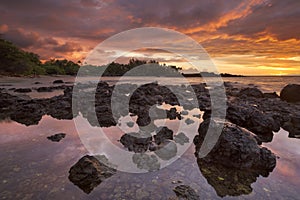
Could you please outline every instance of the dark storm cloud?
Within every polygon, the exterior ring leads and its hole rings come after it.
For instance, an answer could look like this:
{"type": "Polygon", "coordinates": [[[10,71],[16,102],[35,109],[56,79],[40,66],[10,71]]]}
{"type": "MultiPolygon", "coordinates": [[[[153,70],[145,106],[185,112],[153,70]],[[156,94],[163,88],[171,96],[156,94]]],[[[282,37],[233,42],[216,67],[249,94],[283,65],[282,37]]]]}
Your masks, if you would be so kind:
{"type": "MultiPolygon", "coordinates": [[[[223,54],[241,54],[265,52],[273,53],[275,48],[289,51],[295,54],[290,45],[278,47],[260,41],[260,46],[253,40],[270,36],[282,40],[294,38],[300,40],[300,9],[300,0],[223,0],[163,0],[71,0],[67,1],[57,0],[28,0],[24,1],[16,0],[0,0],[0,27],[5,31],[3,36],[20,46],[39,53],[43,57],[68,53],[83,51],[87,52],[92,46],[113,35],[125,30],[146,26],[155,26],[176,29],[202,41],[204,46],[210,53],[223,54]],[[249,12],[244,12],[249,6],[249,12]],[[237,36],[243,36],[244,41],[237,36]]],[[[162,52],[151,51],[143,52],[149,57],[153,54],[162,52]]],[[[131,42],[126,41],[125,45],[131,42]]]]}
{"type": "Polygon", "coordinates": [[[286,1],[278,0],[273,0],[271,1],[266,1],[266,3],[254,6],[252,9],[252,13],[245,17],[230,22],[227,27],[222,27],[221,31],[230,35],[242,35],[247,37],[254,38],[261,35],[258,34],[264,34],[264,32],[273,36],[280,40],[285,40],[293,38],[300,39],[300,0],[284,0],[286,1]]]}
{"type": "Polygon", "coordinates": [[[14,30],[8,30],[7,32],[3,33],[2,32],[3,36],[2,37],[7,40],[11,41],[18,46],[22,48],[26,48],[31,46],[35,44],[39,41],[40,36],[36,33],[31,32],[27,33],[26,33],[21,30],[16,29],[14,30]]]}
{"type": "Polygon", "coordinates": [[[103,38],[103,34],[99,34],[101,30],[116,26],[121,26],[122,23],[115,25],[111,23],[113,19],[116,23],[121,16],[117,16],[111,7],[105,8],[105,3],[101,4],[101,9],[93,7],[84,6],[80,1],[63,1],[47,0],[35,1],[31,0],[27,1],[20,1],[10,0],[12,1],[3,0],[0,4],[0,9],[7,12],[0,13],[0,23],[4,23],[13,28],[20,28],[32,30],[44,34],[48,34],[57,37],[80,37],[85,38],[96,37],[98,36],[103,38]]]}
{"type": "MultiPolygon", "coordinates": [[[[19,28],[28,29],[43,34],[48,34],[58,37],[76,37],[94,40],[98,39],[102,40],[116,33],[127,29],[151,25],[173,28],[180,30],[193,27],[201,26],[215,21],[239,6],[243,1],[230,0],[224,1],[207,1],[191,0],[181,1],[167,0],[163,1],[159,0],[144,1],[138,0],[76,0],[70,1],[48,0],[35,1],[35,0],[20,1],[12,0],[2,0],[0,4],[0,10],[3,11],[0,15],[0,23],[4,23],[13,28],[19,28]]],[[[267,30],[280,39],[299,38],[300,1],[296,0],[286,0],[288,1],[276,0],[271,1],[263,0],[261,4],[255,4],[251,10],[252,12],[245,17],[233,20],[229,22],[228,26],[222,27],[219,31],[233,35],[244,35],[249,37],[267,30]]]]}
{"type": "Polygon", "coordinates": [[[58,45],[53,48],[54,51],[61,52],[65,52],[63,53],[68,52],[81,51],[83,50],[82,47],[81,47],[77,44],[75,43],[67,42],[61,45],[58,45]]]}
{"type": "Polygon", "coordinates": [[[136,20],[140,19],[143,24],[159,24],[163,26],[179,27],[183,28],[184,27],[199,26],[215,20],[238,5],[240,3],[234,0],[220,1],[215,0],[209,1],[189,0],[181,1],[167,0],[163,1],[159,0],[144,1],[136,0],[127,1],[121,0],[115,1],[125,10],[131,13],[136,20]]]}

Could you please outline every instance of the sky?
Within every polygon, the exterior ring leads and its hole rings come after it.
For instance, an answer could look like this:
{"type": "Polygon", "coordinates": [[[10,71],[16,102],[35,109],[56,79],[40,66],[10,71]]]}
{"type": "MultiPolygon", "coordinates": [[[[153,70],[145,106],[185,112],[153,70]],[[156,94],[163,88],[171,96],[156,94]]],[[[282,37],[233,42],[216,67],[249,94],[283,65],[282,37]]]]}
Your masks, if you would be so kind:
{"type": "MultiPolygon", "coordinates": [[[[70,0],[66,1],[56,0],[28,0],[24,1],[14,0],[0,0],[0,33],[4,39],[10,40],[23,49],[39,54],[42,60],[53,58],[66,58],[74,61],[83,60],[96,45],[118,33],[136,28],[147,27],[158,27],[171,29],[187,35],[197,41],[207,52],[215,64],[220,73],[227,73],[249,75],[300,75],[300,0],[179,0],[70,0]]],[[[182,67],[187,71],[191,70],[184,59],[179,58],[170,53],[159,50],[143,49],[134,52],[128,55],[128,59],[133,56],[143,59],[155,59],[163,63],[176,65],[182,67]]],[[[123,45],[130,45],[129,41],[123,41],[123,45]]]]}

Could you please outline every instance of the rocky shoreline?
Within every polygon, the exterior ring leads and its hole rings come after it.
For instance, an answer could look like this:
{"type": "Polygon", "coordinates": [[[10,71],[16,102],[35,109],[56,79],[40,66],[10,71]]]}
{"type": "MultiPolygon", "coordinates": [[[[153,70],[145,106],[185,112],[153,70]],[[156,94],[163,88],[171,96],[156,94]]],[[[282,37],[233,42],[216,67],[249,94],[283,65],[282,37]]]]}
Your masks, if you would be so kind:
{"type": "MultiPolygon", "coordinates": [[[[189,141],[183,133],[177,134],[165,127],[159,127],[153,126],[153,120],[167,118],[171,120],[185,120],[186,124],[194,123],[185,117],[186,112],[194,109],[190,92],[196,95],[199,110],[205,113],[202,117],[203,121],[199,127],[197,135],[193,140],[196,148],[195,153],[200,170],[209,183],[214,186],[219,196],[246,194],[251,192],[251,185],[259,175],[266,176],[276,167],[276,156],[269,150],[260,145],[265,142],[272,142],[273,132],[277,132],[281,128],[289,132],[289,137],[300,138],[300,110],[299,85],[289,85],[283,88],[280,97],[275,93],[263,93],[256,88],[235,88],[229,81],[224,84],[225,88],[227,107],[226,122],[221,124],[224,128],[217,143],[211,152],[204,158],[200,158],[197,153],[202,143],[209,124],[220,125],[217,117],[211,118],[212,109],[210,97],[211,92],[214,88],[208,90],[205,83],[189,86],[161,86],[156,83],[147,84],[140,87],[133,84],[123,84],[116,87],[104,82],[99,82],[95,93],[88,90],[89,84],[79,84],[75,86],[62,85],[43,88],[39,92],[63,89],[65,94],[47,99],[27,99],[10,94],[6,89],[0,89],[0,120],[10,119],[27,126],[38,124],[43,115],[49,115],[57,119],[72,119],[80,114],[89,121],[90,125],[105,127],[115,126],[119,123],[115,120],[122,116],[133,115],[137,117],[136,123],[144,133],[148,131],[156,131],[155,135],[142,138],[133,136],[140,133],[125,134],[119,139],[125,148],[140,155],[137,164],[139,159],[143,157],[143,153],[150,151],[157,152],[159,157],[159,150],[163,147],[173,144],[183,144],[189,141]],[[252,177],[240,183],[229,176],[223,177],[210,174],[212,173],[229,171],[237,177],[252,177]],[[167,109],[162,109],[152,106],[166,104],[173,106],[182,106],[183,110],[179,111],[175,108],[167,109]],[[94,119],[88,103],[94,103],[97,120],[94,119]],[[130,96],[128,110],[123,108],[128,96],[130,96]],[[230,184],[232,188],[231,192],[224,189],[226,184],[230,184]],[[118,96],[112,96],[115,89],[120,92],[118,96]],[[79,109],[74,111],[71,106],[76,103],[74,107],[79,109]],[[180,95],[174,95],[178,90],[180,95]],[[114,101],[114,108],[110,107],[114,101]],[[87,98],[91,102],[86,102],[87,98]]],[[[89,189],[85,192],[90,192],[94,186],[100,184],[103,179],[100,177],[96,184],[88,183],[89,189]]],[[[90,166],[96,165],[95,173],[106,169],[97,163],[90,166]]],[[[80,186],[82,179],[70,178],[80,186]]],[[[28,92],[29,90],[14,89],[20,92],[28,92]]],[[[135,125],[127,122],[128,127],[135,125]]],[[[150,170],[160,169],[156,166],[150,170]]]]}

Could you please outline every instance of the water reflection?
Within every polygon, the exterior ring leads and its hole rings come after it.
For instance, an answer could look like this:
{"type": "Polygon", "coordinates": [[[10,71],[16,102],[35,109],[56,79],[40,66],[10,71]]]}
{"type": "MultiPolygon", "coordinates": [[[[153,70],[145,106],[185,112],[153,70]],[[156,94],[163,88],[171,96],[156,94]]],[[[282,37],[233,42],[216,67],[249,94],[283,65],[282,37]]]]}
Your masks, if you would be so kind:
{"type": "MultiPolygon", "coordinates": [[[[123,198],[134,199],[142,196],[146,198],[166,199],[174,194],[172,190],[175,186],[171,184],[171,180],[179,180],[197,189],[201,199],[217,199],[218,197],[246,195],[241,198],[253,198],[262,199],[268,196],[279,198],[293,198],[297,196],[300,177],[299,171],[300,141],[287,138],[287,133],[283,131],[275,135],[273,142],[266,145],[280,157],[278,164],[273,173],[269,175],[263,174],[267,179],[259,178],[259,172],[255,171],[237,170],[230,169],[220,165],[209,163],[199,159],[195,163],[194,148],[167,168],[157,171],[159,167],[157,159],[167,160],[176,155],[168,152],[154,153],[150,155],[134,152],[131,161],[139,168],[152,172],[143,175],[131,174],[117,172],[106,178],[105,174],[98,176],[93,174],[103,170],[102,164],[106,161],[101,161],[99,166],[89,159],[87,166],[80,164],[78,168],[71,166],[80,161],[80,157],[87,154],[79,139],[72,120],[58,120],[53,118],[64,119],[73,119],[68,110],[60,110],[68,101],[60,97],[53,101],[40,101],[43,113],[38,112],[40,106],[36,107],[27,100],[23,112],[16,112],[13,116],[11,110],[2,110],[1,119],[5,119],[0,124],[0,154],[3,163],[0,167],[1,175],[0,196],[9,199],[92,199],[100,198],[105,199],[119,199],[123,198]],[[67,137],[58,143],[51,143],[46,137],[61,132],[67,133],[67,137]],[[52,111],[44,112],[48,106],[53,105],[61,100],[63,101],[52,111]],[[73,177],[68,180],[68,171],[77,175],[73,177]],[[20,124],[9,120],[9,116],[20,124]],[[84,176],[85,172],[92,175],[84,176]],[[97,170],[90,170],[91,166],[97,170]],[[26,127],[22,124],[31,125],[26,127]],[[54,118],[47,115],[51,114],[54,118]],[[88,197],[85,193],[89,193],[88,197]]],[[[175,152],[174,141],[179,148],[190,141],[186,135],[188,131],[180,133],[173,133],[173,141],[166,141],[170,146],[170,152],[175,152]]],[[[118,126],[112,126],[107,129],[107,135],[111,135],[110,140],[116,145],[123,133],[116,135],[118,126]]],[[[24,100],[11,98],[24,106],[24,100]]],[[[171,123],[179,119],[176,116],[176,120],[169,121],[172,128],[177,126],[171,123]]],[[[159,127],[159,119],[155,123],[155,128],[159,127]]],[[[76,118],[83,118],[81,115],[76,118]]],[[[184,115],[184,120],[188,118],[184,115]]],[[[3,103],[1,108],[5,107],[3,103]]]]}
{"type": "MultiPolygon", "coordinates": [[[[220,199],[219,195],[208,177],[205,173],[205,169],[211,170],[210,178],[217,181],[218,187],[223,187],[224,194],[228,195],[222,199],[232,199],[228,191],[225,191],[226,185],[220,179],[228,177],[229,180],[233,181],[233,185],[243,184],[244,189],[239,191],[250,191],[247,184],[252,188],[252,192],[246,196],[246,193],[239,197],[243,199],[266,199],[264,198],[291,199],[297,197],[299,192],[300,176],[299,170],[300,141],[298,140],[287,138],[288,133],[281,130],[280,133],[274,135],[274,141],[265,145],[280,157],[276,169],[266,178],[258,177],[254,180],[255,174],[244,176],[250,180],[243,181],[243,176],[238,175],[238,181],[232,180],[230,176],[234,177],[234,172],[222,171],[219,166],[211,165],[207,163],[203,163],[199,166],[195,159],[193,147],[177,161],[162,170],[144,174],[134,174],[117,172],[112,176],[104,180],[87,195],[78,187],[68,180],[69,170],[80,158],[88,153],[83,147],[75,129],[73,120],[56,120],[49,116],[44,116],[38,125],[31,126],[27,127],[21,124],[11,121],[4,121],[0,123],[0,155],[3,163],[0,167],[0,197],[8,199],[121,199],[136,199],[142,195],[147,199],[167,199],[176,195],[173,191],[176,185],[171,182],[180,180],[181,184],[189,185],[196,190],[201,199],[220,199]],[[67,133],[67,137],[58,143],[54,143],[47,140],[46,137],[54,133],[58,133],[63,132],[67,133]],[[214,177],[214,173],[218,174],[218,170],[223,173],[214,177]],[[231,174],[226,176],[227,173],[231,174]]],[[[108,131],[112,136],[116,129],[111,127],[108,131]]]]}
{"type": "MultiPolygon", "coordinates": [[[[229,196],[238,196],[243,195],[250,194],[253,190],[251,186],[252,183],[256,182],[256,181],[260,174],[259,172],[252,170],[248,170],[246,169],[242,170],[234,168],[229,168],[222,165],[221,164],[211,163],[208,162],[203,159],[197,159],[198,166],[202,174],[207,180],[207,181],[215,190],[218,196],[222,197],[229,196]]],[[[267,176],[269,174],[264,174],[267,176]]]]}
{"type": "Polygon", "coordinates": [[[116,173],[116,170],[102,163],[106,162],[104,161],[108,162],[107,158],[104,156],[100,156],[97,158],[93,156],[85,155],[87,156],[82,157],[79,161],[70,168],[69,173],[69,180],[76,185],[86,193],[88,194],[103,181],[116,173]],[[101,160],[101,162],[98,161],[101,160]]]}

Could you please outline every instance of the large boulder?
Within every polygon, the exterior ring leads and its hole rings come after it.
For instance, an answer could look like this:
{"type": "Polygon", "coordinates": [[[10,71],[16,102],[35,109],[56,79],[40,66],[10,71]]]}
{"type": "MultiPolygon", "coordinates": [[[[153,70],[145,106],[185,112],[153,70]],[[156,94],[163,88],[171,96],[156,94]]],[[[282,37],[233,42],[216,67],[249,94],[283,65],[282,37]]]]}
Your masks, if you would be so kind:
{"type": "Polygon", "coordinates": [[[195,137],[194,142],[196,146],[196,155],[198,158],[199,151],[202,144],[206,135],[209,126],[214,130],[218,130],[220,126],[224,125],[222,132],[217,142],[213,148],[207,156],[203,158],[204,161],[212,163],[220,164],[226,167],[238,169],[245,169],[258,170],[261,174],[264,172],[269,172],[273,170],[276,164],[276,157],[271,151],[264,147],[260,147],[253,133],[236,125],[229,122],[222,123],[217,120],[213,119],[208,119],[201,123],[198,131],[199,135],[195,137]]]}
{"type": "Polygon", "coordinates": [[[284,123],[283,125],[283,129],[287,130],[289,133],[289,137],[294,138],[300,138],[300,115],[295,115],[291,116],[290,120],[284,123]]]}
{"type": "Polygon", "coordinates": [[[229,104],[227,109],[227,113],[226,117],[229,121],[247,129],[256,134],[261,140],[265,142],[269,142],[272,140],[273,136],[273,131],[277,132],[278,131],[280,130],[280,123],[274,120],[272,116],[265,113],[261,111],[257,108],[254,106],[249,105],[245,104],[229,104]]]}
{"type": "Polygon", "coordinates": [[[69,177],[68,177],[71,182],[76,185],[86,193],[88,194],[103,181],[116,173],[116,170],[114,169],[110,166],[109,165],[108,161],[105,156],[99,156],[99,161],[96,157],[87,155],[83,157],[77,162],[77,163],[70,168],[69,173],[69,177]]]}
{"type": "Polygon", "coordinates": [[[262,92],[259,89],[255,88],[243,88],[238,94],[239,97],[245,96],[258,98],[262,98],[264,96],[262,92]]]}
{"type": "Polygon", "coordinates": [[[300,85],[298,84],[290,84],[286,86],[281,90],[280,97],[281,99],[286,101],[289,102],[300,102],[300,85]]]}

